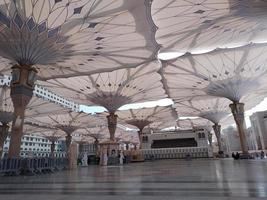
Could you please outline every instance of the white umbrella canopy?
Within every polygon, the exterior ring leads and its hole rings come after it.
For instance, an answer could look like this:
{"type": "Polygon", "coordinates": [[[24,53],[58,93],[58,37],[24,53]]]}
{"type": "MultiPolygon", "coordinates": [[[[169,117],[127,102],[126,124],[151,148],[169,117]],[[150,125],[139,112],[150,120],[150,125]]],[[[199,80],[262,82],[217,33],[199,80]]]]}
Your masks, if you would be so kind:
{"type": "MultiPolygon", "coordinates": [[[[166,89],[170,97],[175,101],[187,100],[195,96],[200,97],[210,96],[223,97],[235,102],[241,101],[245,103],[245,98],[250,99],[249,96],[253,95],[253,98],[257,97],[254,107],[260,98],[264,98],[266,79],[267,68],[265,67],[267,62],[267,45],[251,45],[249,46],[226,50],[220,50],[209,53],[197,55],[187,55],[172,61],[164,62],[163,75],[164,79],[163,80],[166,89]]],[[[253,106],[253,102],[251,102],[250,106],[253,106]]]]}
{"type": "MultiPolygon", "coordinates": [[[[97,127],[84,128],[85,131],[83,135],[86,135],[94,138],[98,140],[104,140],[109,138],[109,131],[107,126],[95,126],[97,127]]],[[[118,126],[115,133],[115,138],[119,139],[124,140],[124,139],[129,137],[129,135],[134,136],[136,132],[130,131],[128,131],[124,129],[119,126],[118,126]]]]}
{"type": "MultiPolygon", "coordinates": [[[[74,140],[76,141],[85,142],[91,142],[89,143],[98,142],[104,142],[108,140],[109,140],[109,131],[107,126],[105,125],[97,125],[99,126],[92,127],[88,127],[79,129],[74,132],[76,133],[72,135],[74,140]]],[[[119,126],[116,130],[115,135],[115,141],[118,142],[130,137],[133,139],[137,133],[132,131],[127,131],[124,129],[120,127],[119,126]]]]}
{"type": "Polygon", "coordinates": [[[5,73],[9,73],[12,65],[16,63],[23,65],[35,65],[40,79],[49,79],[57,77],[77,76],[85,73],[89,74],[99,72],[112,70],[127,67],[134,67],[150,59],[154,58],[155,54],[158,50],[158,45],[155,41],[154,35],[156,28],[151,18],[150,5],[148,1],[142,0],[138,1],[124,0],[120,0],[116,1],[110,0],[103,1],[99,0],[94,1],[82,0],[73,1],[67,0],[38,0],[34,1],[24,0],[8,0],[0,2],[0,54],[2,58],[0,62],[0,72],[5,73]]]}
{"type": "Polygon", "coordinates": [[[122,69],[111,72],[102,73],[85,76],[73,77],[66,79],[56,79],[40,83],[43,85],[53,91],[77,102],[89,105],[97,105],[105,107],[109,112],[113,113],[120,107],[126,104],[160,99],[167,97],[161,83],[161,76],[157,72],[160,68],[159,63],[155,61],[140,66],[136,68],[132,68],[122,69]]]}
{"type": "Polygon", "coordinates": [[[65,133],[62,131],[61,130],[49,127],[35,125],[35,124],[26,123],[23,128],[24,134],[29,134],[39,136],[46,138],[51,141],[55,141],[65,137],[65,133]]]}
{"type": "Polygon", "coordinates": [[[178,117],[175,111],[172,107],[173,106],[155,106],[157,107],[147,108],[136,109],[122,110],[118,111],[117,113],[120,121],[134,126],[138,128],[142,132],[143,128],[147,126],[151,125],[155,122],[154,127],[160,128],[164,128],[168,127],[168,123],[171,121],[175,124],[176,120],[178,117]]]}
{"type": "Polygon", "coordinates": [[[208,130],[206,131],[211,131],[212,127],[212,125],[210,121],[206,119],[202,118],[197,118],[193,119],[179,119],[177,123],[178,123],[178,128],[182,130],[195,129],[193,128],[200,127],[204,127],[208,130]]]}
{"type": "MultiPolygon", "coordinates": [[[[193,97],[191,98],[187,101],[180,101],[174,102],[174,106],[176,110],[179,115],[179,117],[201,117],[209,120],[214,123],[220,123],[221,125],[225,125],[234,124],[234,120],[231,114],[231,109],[230,111],[229,105],[232,102],[228,99],[224,98],[221,97],[206,96],[202,97],[193,97]]],[[[256,105],[260,103],[265,97],[266,96],[264,92],[257,92],[259,93],[247,95],[243,98],[241,98],[242,102],[246,102],[245,107],[245,111],[246,111],[252,108],[256,105]]]]}
{"type": "Polygon", "coordinates": [[[101,117],[87,114],[82,112],[77,113],[77,112],[68,111],[62,114],[52,114],[44,116],[39,116],[41,117],[35,116],[26,118],[25,122],[29,123],[38,124],[36,125],[42,126],[51,127],[59,129],[70,135],[78,129],[90,126],[94,127],[98,124],[99,124],[103,123],[103,119],[101,117]]]}
{"type": "Polygon", "coordinates": [[[250,43],[259,43],[266,42],[267,25],[266,24],[267,15],[266,11],[267,7],[267,2],[264,0],[209,0],[204,1],[198,0],[193,1],[181,0],[154,0],[152,4],[152,17],[158,28],[156,35],[156,41],[164,47],[160,50],[163,52],[176,52],[178,56],[187,52],[194,53],[199,53],[211,51],[220,48],[231,48],[246,45],[250,43]]]}
{"type": "Polygon", "coordinates": [[[85,136],[90,137],[96,140],[100,140],[107,139],[108,137],[108,127],[105,125],[104,124],[102,125],[98,124],[100,125],[93,127],[87,127],[83,129],[79,130],[80,132],[81,130],[81,134],[85,136]]]}
{"type": "Polygon", "coordinates": [[[214,51],[206,54],[192,55],[189,54],[172,61],[164,62],[163,75],[163,82],[169,96],[176,101],[187,100],[195,96],[207,99],[211,96],[227,98],[233,102],[230,107],[235,119],[239,131],[242,149],[245,155],[248,153],[246,142],[246,137],[244,127],[244,102],[246,106],[245,109],[248,109],[256,105],[266,97],[266,75],[267,71],[266,66],[267,45],[263,44],[259,45],[250,45],[243,47],[232,49],[214,51]]]}
{"type": "MultiPolygon", "coordinates": [[[[176,109],[180,114],[188,116],[195,116],[203,118],[208,120],[212,123],[212,127],[216,136],[218,142],[219,152],[223,152],[221,134],[221,123],[223,119],[227,118],[230,114],[230,110],[229,105],[231,102],[230,100],[225,98],[219,97],[202,98],[199,98],[195,97],[187,101],[183,101],[178,103],[175,103],[176,109]]],[[[212,137],[211,135],[209,136],[210,140],[210,145],[212,142],[212,137]]],[[[211,123],[209,126],[211,127],[211,123]]]]}
{"type": "Polygon", "coordinates": [[[230,110],[229,105],[231,101],[225,98],[218,97],[202,98],[193,97],[187,101],[175,102],[174,106],[175,106],[176,110],[179,114],[179,117],[201,117],[209,120],[214,123],[218,123],[223,119],[230,115],[230,110]]]}
{"type": "Polygon", "coordinates": [[[176,128],[177,126],[177,117],[175,121],[175,118],[174,118],[167,120],[169,119],[164,118],[164,119],[157,121],[154,122],[148,125],[144,128],[142,132],[144,133],[148,133],[149,135],[149,133],[160,132],[164,130],[162,129],[176,128]]]}
{"type": "Polygon", "coordinates": [[[54,92],[66,97],[69,99],[88,105],[97,105],[105,107],[108,111],[110,115],[107,117],[110,134],[110,140],[114,140],[114,136],[117,122],[117,116],[115,113],[120,107],[126,104],[156,100],[161,99],[166,97],[165,91],[161,82],[161,76],[157,73],[160,68],[159,62],[154,61],[139,66],[135,68],[128,68],[102,73],[85,76],[73,77],[65,79],[56,79],[41,83],[54,92]]]}
{"type": "Polygon", "coordinates": [[[66,147],[68,154],[69,152],[70,145],[73,140],[72,137],[76,138],[76,139],[80,137],[80,134],[75,134],[77,130],[86,127],[91,126],[95,126],[100,123],[101,124],[103,119],[99,117],[80,112],[79,113],[71,111],[69,111],[63,114],[53,114],[44,116],[36,117],[29,117],[25,120],[27,123],[31,123],[40,126],[50,127],[52,128],[59,129],[65,133],[66,147]]]}
{"type": "MultiPolygon", "coordinates": [[[[58,113],[67,112],[68,110],[62,106],[58,104],[49,101],[45,99],[34,96],[29,103],[26,108],[26,112],[25,113],[26,117],[39,116],[45,115],[53,113],[58,113]]],[[[4,122],[8,123],[12,121],[13,119],[13,115],[14,109],[11,97],[10,96],[10,87],[6,86],[2,86],[1,88],[0,86],[0,122],[4,122]]]]}

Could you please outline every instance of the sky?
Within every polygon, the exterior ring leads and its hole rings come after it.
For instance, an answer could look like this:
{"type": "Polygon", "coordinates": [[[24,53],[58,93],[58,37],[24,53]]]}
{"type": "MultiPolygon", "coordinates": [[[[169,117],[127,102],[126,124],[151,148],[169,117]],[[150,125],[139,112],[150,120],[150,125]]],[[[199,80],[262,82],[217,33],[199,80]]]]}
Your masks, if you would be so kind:
{"type": "MultiPolygon", "coordinates": [[[[141,103],[128,104],[121,107],[119,110],[136,109],[144,108],[146,107],[165,106],[172,105],[173,103],[174,102],[170,99],[166,98],[167,99],[162,99],[157,101],[153,101],[141,103]]],[[[263,101],[253,108],[245,112],[245,119],[247,127],[250,127],[251,125],[250,121],[249,116],[251,116],[254,112],[263,111],[267,110],[267,99],[266,97],[263,101]]],[[[93,114],[94,113],[102,112],[106,111],[106,109],[100,106],[89,106],[81,105],[80,108],[81,111],[85,111],[84,112],[93,114]]]]}

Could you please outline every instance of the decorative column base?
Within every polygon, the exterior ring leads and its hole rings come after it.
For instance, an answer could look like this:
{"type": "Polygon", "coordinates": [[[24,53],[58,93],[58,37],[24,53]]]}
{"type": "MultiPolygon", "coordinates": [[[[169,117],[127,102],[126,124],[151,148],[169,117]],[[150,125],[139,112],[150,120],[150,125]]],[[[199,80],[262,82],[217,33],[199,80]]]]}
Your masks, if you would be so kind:
{"type": "Polygon", "coordinates": [[[224,154],[222,145],[221,136],[221,125],[220,125],[217,123],[216,123],[212,126],[215,133],[216,139],[217,137],[218,149],[218,153],[219,155],[223,155],[224,154]]]}
{"type": "Polygon", "coordinates": [[[108,126],[109,131],[110,135],[110,141],[115,141],[115,135],[117,123],[117,118],[118,116],[114,113],[109,113],[111,114],[107,116],[108,126]]]}
{"type": "Polygon", "coordinates": [[[244,105],[243,103],[235,102],[229,105],[229,106],[231,109],[234,119],[236,123],[240,139],[241,149],[243,153],[245,156],[249,154],[248,151],[248,147],[247,140],[245,132],[244,121],[244,105]]]}

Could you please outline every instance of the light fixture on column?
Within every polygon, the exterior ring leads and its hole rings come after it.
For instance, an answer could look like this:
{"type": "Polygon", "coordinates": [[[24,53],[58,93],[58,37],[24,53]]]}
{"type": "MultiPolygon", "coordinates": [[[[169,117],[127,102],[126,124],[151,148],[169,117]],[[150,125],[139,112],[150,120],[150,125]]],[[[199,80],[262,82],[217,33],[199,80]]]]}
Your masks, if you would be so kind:
{"type": "Polygon", "coordinates": [[[21,73],[20,66],[16,65],[15,64],[12,68],[12,84],[18,84],[20,81],[20,77],[21,73]]]}
{"type": "Polygon", "coordinates": [[[29,71],[28,72],[27,84],[31,87],[33,87],[36,80],[37,70],[36,69],[31,67],[29,71]]]}

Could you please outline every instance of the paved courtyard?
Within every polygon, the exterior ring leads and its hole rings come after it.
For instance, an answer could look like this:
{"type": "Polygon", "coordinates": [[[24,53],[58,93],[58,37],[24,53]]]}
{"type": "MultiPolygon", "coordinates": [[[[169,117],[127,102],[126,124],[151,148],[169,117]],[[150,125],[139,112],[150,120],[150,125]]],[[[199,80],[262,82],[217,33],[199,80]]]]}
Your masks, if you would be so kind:
{"type": "Polygon", "coordinates": [[[42,200],[59,199],[57,200],[96,199],[100,200],[104,199],[115,200],[126,199],[151,199],[155,200],[159,199],[163,200],[174,199],[211,199],[215,200],[220,199],[267,199],[267,160],[246,160],[234,161],[230,159],[224,160],[194,160],[190,161],[180,160],[168,160],[129,164],[124,166],[102,167],[96,166],[92,166],[80,168],[74,171],[65,171],[49,174],[35,176],[19,177],[0,177],[0,200],[5,199],[42,200]]]}

